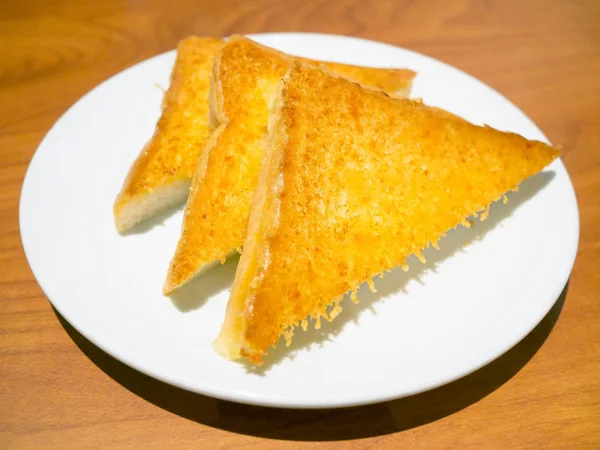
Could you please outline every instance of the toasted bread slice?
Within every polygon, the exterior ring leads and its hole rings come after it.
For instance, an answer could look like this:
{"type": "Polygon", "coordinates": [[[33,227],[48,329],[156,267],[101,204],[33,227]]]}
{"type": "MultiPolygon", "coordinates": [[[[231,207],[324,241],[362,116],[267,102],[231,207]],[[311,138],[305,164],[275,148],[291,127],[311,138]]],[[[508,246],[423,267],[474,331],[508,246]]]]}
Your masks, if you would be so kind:
{"type": "MultiPolygon", "coordinates": [[[[251,201],[254,193],[264,151],[261,142],[267,131],[269,105],[275,96],[279,83],[292,64],[292,57],[239,36],[234,36],[215,57],[211,90],[211,124],[220,130],[204,151],[203,158],[195,176],[185,210],[181,236],[164,285],[164,293],[169,293],[191,279],[215,261],[222,261],[233,251],[240,250],[245,238],[251,201]]],[[[377,69],[333,63],[320,63],[313,61],[372,88],[380,89],[399,95],[409,94],[414,72],[401,69],[377,69]]]]}
{"type": "Polygon", "coordinates": [[[180,42],[177,49],[177,57],[171,77],[171,84],[164,96],[162,114],[157,124],[155,132],[131,167],[114,205],[114,217],[118,232],[125,232],[136,224],[162,210],[182,202],[187,198],[193,174],[196,168],[199,156],[211,132],[208,125],[208,102],[213,59],[218,50],[224,45],[223,41],[215,38],[188,37],[180,42]]]}
{"type": "Polygon", "coordinates": [[[466,221],[467,217],[488,208],[490,204],[526,178],[538,172],[558,156],[559,150],[537,141],[529,141],[518,135],[475,125],[432,107],[405,99],[395,99],[297,62],[283,81],[270,123],[263,168],[252,205],[247,236],[227,308],[225,320],[214,348],[230,359],[245,357],[257,363],[282,334],[290,340],[294,328],[310,317],[332,319],[341,311],[340,297],[376,275],[397,266],[405,266],[405,261],[412,253],[417,255],[431,243],[435,248],[439,239],[450,229],[466,221]]]}

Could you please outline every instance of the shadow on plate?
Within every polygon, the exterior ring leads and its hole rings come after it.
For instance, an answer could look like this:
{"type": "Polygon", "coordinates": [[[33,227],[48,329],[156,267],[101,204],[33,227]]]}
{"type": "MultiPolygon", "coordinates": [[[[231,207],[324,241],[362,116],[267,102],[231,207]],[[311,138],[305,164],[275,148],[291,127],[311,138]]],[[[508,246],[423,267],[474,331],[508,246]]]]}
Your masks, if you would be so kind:
{"type": "Polygon", "coordinates": [[[208,299],[222,291],[231,288],[235,275],[236,270],[240,255],[237,254],[230,257],[222,264],[210,268],[196,278],[185,284],[168,296],[172,302],[180,311],[185,312],[191,311],[202,307],[208,299]]]}
{"type": "Polygon", "coordinates": [[[491,206],[488,218],[483,221],[474,218],[471,229],[461,226],[448,232],[439,242],[440,251],[429,248],[422,252],[427,261],[424,265],[413,255],[407,260],[410,269],[404,273],[399,267],[379,278],[375,277],[374,282],[377,291],[373,292],[363,283],[357,294],[360,303],[355,304],[346,296],[342,302],[343,310],[332,323],[322,320],[320,329],[316,330],[312,323],[306,332],[297,327],[291,345],[287,348],[283,337],[278,343],[263,359],[263,364],[258,367],[242,361],[248,372],[259,375],[264,375],[274,366],[287,359],[294,359],[298,352],[314,346],[323,346],[325,342],[333,340],[349,322],[358,322],[361,314],[366,310],[373,310],[373,305],[397,293],[403,292],[410,281],[415,280],[419,283],[422,276],[429,272],[435,272],[438,264],[455,254],[464,250],[466,245],[479,241],[489,232],[542,189],[554,178],[555,173],[547,171],[525,180],[520,186],[519,190],[507,193],[508,203],[496,202],[491,206]]]}
{"type": "MultiPolygon", "coordinates": [[[[292,344],[286,348],[283,338],[265,357],[260,367],[242,362],[250,374],[264,375],[274,366],[287,359],[294,359],[298,352],[316,345],[321,346],[326,342],[334,339],[349,322],[357,322],[361,314],[368,309],[372,310],[374,304],[404,290],[410,280],[419,280],[428,271],[435,271],[438,264],[454,254],[464,250],[466,244],[478,241],[542,189],[555,177],[554,172],[545,171],[524,181],[518,191],[507,193],[508,203],[495,202],[491,207],[489,216],[484,222],[475,219],[471,228],[461,226],[448,232],[447,236],[440,240],[440,250],[427,249],[422,252],[428,263],[421,264],[414,255],[407,260],[410,270],[406,273],[398,268],[387,274],[381,279],[375,279],[377,292],[372,292],[363,285],[357,295],[361,302],[355,304],[346,298],[343,302],[343,311],[332,323],[322,321],[322,327],[317,331],[312,324],[307,332],[297,328],[292,344]]],[[[173,293],[169,297],[175,306],[182,312],[195,310],[203,306],[209,298],[231,287],[240,255],[236,255],[227,259],[225,263],[211,268],[173,293]]],[[[168,211],[158,222],[154,221],[154,226],[170,214],[168,211]]]]}
{"type": "Polygon", "coordinates": [[[186,391],[151,378],[129,367],[104,352],[81,335],[55,311],[60,323],[82,352],[110,377],[135,394],[161,408],[185,418],[208,426],[236,433],[272,439],[299,441],[328,441],[357,439],[393,433],[428,424],[457,412],[473,404],[490,394],[516,375],[535,354],[549,336],[562,310],[568,289],[567,285],[553,307],[536,328],[517,345],[488,365],[460,379],[438,388],[419,394],[383,403],[365,406],[322,410],[295,410],[244,405],[215,399],[186,391]]]}

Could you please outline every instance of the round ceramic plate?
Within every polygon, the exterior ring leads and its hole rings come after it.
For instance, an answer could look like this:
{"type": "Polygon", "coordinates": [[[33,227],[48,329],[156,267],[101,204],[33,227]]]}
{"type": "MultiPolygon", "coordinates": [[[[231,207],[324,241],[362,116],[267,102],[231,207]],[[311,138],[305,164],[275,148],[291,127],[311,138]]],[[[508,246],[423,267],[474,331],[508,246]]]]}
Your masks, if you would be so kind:
{"type": "MultiPolygon", "coordinates": [[[[30,164],[22,189],[20,223],[23,243],[32,271],[55,308],[84,336],[117,359],[153,377],[191,391],[238,402],[285,407],[335,407],[372,403],[422,392],[468,374],[501,355],[528,334],[553,306],[568,279],[575,257],[578,239],[578,213],[573,188],[562,162],[557,160],[540,174],[525,181],[518,192],[510,192],[508,204],[493,204],[488,220],[451,232],[440,241],[441,251],[424,252],[429,262],[423,265],[412,256],[408,273],[397,270],[376,281],[377,293],[361,287],[358,306],[346,299],[343,313],[320,330],[299,331],[290,349],[280,344],[259,370],[223,359],[211,349],[223,319],[237,258],[209,271],[182,290],[174,299],[162,296],[163,281],[178,238],[182,217],[182,208],[144,224],[127,236],[119,236],[113,224],[112,204],[132,161],[151,135],[160,112],[162,93],[155,85],[167,86],[176,53],[170,51],[128,69],[99,85],[70,108],[45,137],[30,164]]],[[[543,134],[524,114],[501,95],[465,73],[426,56],[388,45],[349,37],[293,33],[250,36],[260,42],[292,54],[361,65],[410,68],[418,72],[412,95],[475,122],[518,133],[528,138],[547,141],[543,134]]]]}

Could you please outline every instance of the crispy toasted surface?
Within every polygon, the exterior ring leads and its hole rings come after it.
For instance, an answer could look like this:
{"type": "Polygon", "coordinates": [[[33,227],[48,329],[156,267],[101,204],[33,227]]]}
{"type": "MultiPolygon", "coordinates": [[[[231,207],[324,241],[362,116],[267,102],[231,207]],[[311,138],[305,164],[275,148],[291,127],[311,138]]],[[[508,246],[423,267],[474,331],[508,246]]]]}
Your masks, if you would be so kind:
{"type": "Polygon", "coordinates": [[[114,205],[115,222],[119,231],[125,231],[137,223],[161,209],[183,201],[187,195],[187,189],[168,189],[172,182],[189,186],[201,152],[211,132],[208,125],[208,102],[213,59],[218,50],[222,47],[223,41],[210,37],[202,38],[193,36],[182,40],[177,47],[177,56],[171,77],[171,84],[163,98],[163,110],[154,134],[133,164],[114,205]],[[167,192],[171,194],[161,202],[157,200],[157,192],[167,192]]]}
{"type": "MultiPolygon", "coordinates": [[[[217,260],[223,260],[233,251],[241,249],[246,233],[251,201],[255,190],[264,150],[261,144],[267,130],[269,107],[274,98],[281,79],[289,69],[294,59],[286,54],[258,44],[241,36],[233,36],[215,57],[211,90],[211,119],[214,126],[225,126],[218,139],[213,139],[205,149],[207,169],[201,172],[202,176],[196,175],[186,207],[180,240],[169,270],[164,288],[165,294],[170,292],[195,276],[205,265],[217,260]]],[[[399,94],[407,93],[416,73],[402,69],[377,69],[330,63],[319,63],[360,81],[369,87],[382,89],[399,94]]]]}
{"type": "Polygon", "coordinates": [[[251,147],[260,145],[263,132],[245,127],[243,121],[232,121],[227,126],[221,125],[213,134],[198,166],[185,210],[180,238],[163,289],[166,295],[202,271],[205,266],[216,261],[224,262],[228,255],[234,251],[240,251],[245,238],[249,207],[254,191],[263,152],[251,147]],[[211,157],[215,147],[224,150],[218,157],[211,157]],[[245,151],[241,151],[241,142],[247,142],[245,151]]]}
{"type": "Polygon", "coordinates": [[[333,74],[339,75],[369,88],[380,90],[398,97],[409,97],[412,85],[412,81],[417,74],[413,71],[405,69],[376,68],[365,68],[365,67],[329,62],[324,63],[314,60],[304,59],[304,61],[322,67],[333,74]]]}
{"type": "Polygon", "coordinates": [[[520,136],[474,125],[441,110],[408,100],[393,99],[307,66],[296,64],[284,80],[272,119],[263,169],[251,211],[248,234],[228,305],[225,321],[214,347],[230,358],[246,357],[257,363],[271,346],[309,316],[331,318],[342,308],[338,303],[328,315],[326,308],[342,295],[382,272],[404,264],[407,257],[438,241],[444,233],[494,201],[526,178],[538,172],[559,155],[558,150],[540,142],[527,140],[520,136]]]}

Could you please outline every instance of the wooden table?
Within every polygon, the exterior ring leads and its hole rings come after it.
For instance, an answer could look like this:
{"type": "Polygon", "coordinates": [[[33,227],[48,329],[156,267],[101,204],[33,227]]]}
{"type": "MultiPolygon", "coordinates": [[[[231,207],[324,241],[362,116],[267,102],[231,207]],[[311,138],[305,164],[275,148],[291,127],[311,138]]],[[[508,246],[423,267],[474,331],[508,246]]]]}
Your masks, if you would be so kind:
{"type": "Polygon", "coordinates": [[[140,1],[2,0],[0,7],[0,448],[286,448],[301,444],[307,447],[356,448],[531,447],[577,448],[600,446],[600,2],[596,0],[380,1],[335,0],[311,1],[162,0],[140,1]],[[540,126],[551,140],[564,146],[563,158],[577,191],[581,218],[580,250],[567,290],[543,322],[515,348],[480,371],[441,388],[414,397],[366,407],[323,411],[290,411],[243,406],[185,392],[142,375],[103,353],[57,316],[30,271],[21,246],[18,222],[19,191],[27,166],[42,137],[73,102],[104,79],[133,64],[174,47],[180,38],[192,34],[220,36],[263,31],[313,31],[354,35],[388,42],[424,53],[461,68],[500,91],[521,108],[540,126]]]}

